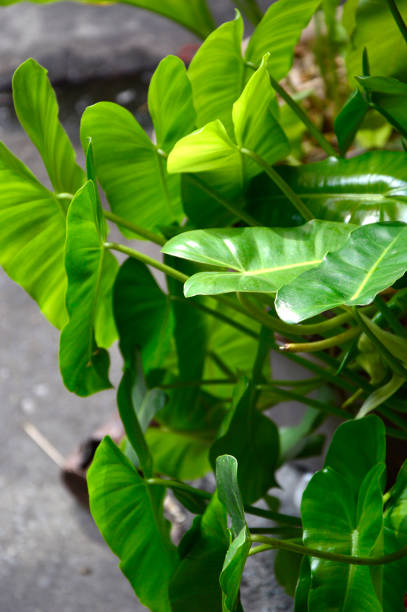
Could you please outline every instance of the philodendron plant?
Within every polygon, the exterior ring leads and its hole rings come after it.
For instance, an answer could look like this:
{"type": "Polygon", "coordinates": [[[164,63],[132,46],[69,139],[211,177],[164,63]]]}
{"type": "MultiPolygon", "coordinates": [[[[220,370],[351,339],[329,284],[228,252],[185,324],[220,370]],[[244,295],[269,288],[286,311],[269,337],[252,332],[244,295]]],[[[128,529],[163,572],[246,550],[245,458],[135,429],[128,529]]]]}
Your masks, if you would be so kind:
{"type": "Polygon", "coordinates": [[[84,397],[110,388],[108,348],[118,339],[125,368],[116,399],[126,435],[119,446],[107,437],[99,445],[87,477],[92,515],[140,601],[154,612],[241,611],[240,584],[247,557],[276,549],[275,575],[295,600],[295,611],[395,612],[404,610],[403,598],[407,590],[407,466],[386,482],[385,470],[395,445],[407,440],[406,399],[407,359],[407,158],[402,145],[407,132],[407,1],[348,0],[339,23],[335,2],[279,0],[266,11],[242,53],[243,23],[240,13],[207,36],[188,69],[176,56],[163,59],[152,78],[147,99],[156,137],[152,140],[127,110],[113,103],[98,103],[85,110],[80,128],[87,169],[77,166],[74,150],[59,121],[57,101],[43,68],[30,59],[17,69],[13,82],[14,105],[19,120],[44,160],[52,188],[45,187],[3,144],[0,149],[0,264],[35,300],[48,320],[60,329],[60,368],[67,390],[84,397]],[[326,85],[339,82],[339,96],[310,104],[323,109],[324,126],[304,111],[287,77],[301,32],[315,15],[318,56],[326,85]],[[322,469],[313,476],[303,495],[300,517],[280,513],[269,490],[279,486],[276,470],[287,461],[319,454],[325,441],[316,430],[329,414],[343,420],[333,437],[322,469]],[[162,512],[167,489],[196,517],[178,547],[171,541],[169,524],[162,512]],[[291,399],[304,405],[303,420],[295,427],[277,428],[271,407],[291,399]],[[276,380],[269,368],[271,351],[311,372],[304,380],[276,380]],[[154,259],[128,245],[108,240],[109,223],[115,223],[127,240],[146,240],[160,246],[165,257],[154,259]],[[360,150],[368,132],[377,146],[377,134],[369,127],[372,117],[386,134],[381,149],[360,150]],[[203,490],[190,483],[214,470],[217,490],[203,490]],[[347,80],[336,80],[337,52],[346,56],[347,80]],[[339,104],[333,136],[326,111],[339,104]],[[158,284],[150,269],[162,271],[167,284],[158,284]],[[262,518],[261,526],[251,527],[251,515],[262,518]],[[128,256],[119,267],[115,251],[128,256]],[[340,98],[347,87],[350,95],[344,105],[340,98]],[[110,208],[102,206],[101,187],[110,208]]]}

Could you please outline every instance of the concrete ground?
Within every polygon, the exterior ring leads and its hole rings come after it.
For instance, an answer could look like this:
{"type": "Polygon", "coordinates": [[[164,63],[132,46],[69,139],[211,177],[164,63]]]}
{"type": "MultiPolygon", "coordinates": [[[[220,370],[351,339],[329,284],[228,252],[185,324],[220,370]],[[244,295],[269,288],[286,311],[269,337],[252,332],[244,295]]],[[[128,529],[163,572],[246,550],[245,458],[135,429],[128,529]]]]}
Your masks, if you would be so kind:
{"type": "MultiPolygon", "coordinates": [[[[25,422],[31,423],[65,456],[86,436],[110,417],[114,410],[114,392],[109,391],[84,400],[69,393],[62,384],[58,369],[58,332],[45,321],[34,302],[0,270],[0,405],[2,414],[0,433],[0,612],[109,612],[116,610],[127,612],[145,609],[137,603],[130,587],[117,568],[117,561],[102,540],[88,513],[80,507],[60,483],[58,466],[28,437],[23,428],[25,422]]],[[[193,40],[192,35],[160,18],[128,6],[94,7],[64,4],[45,6],[25,4],[0,8],[0,92],[8,90],[12,71],[28,56],[34,56],[47,67],[55,80],[66,82],[62,94],[67,95],[86,79],[97,78],[102,86],[94,96],[103,99],[103,82],[109,92],[115,77],[150,70],[162,56],[193,40]]],[[[247,612],[290,610],[292,605],[275,583],[272,574],[270,557],[261,561],[256,557],[250,561],[245,580],[244,598],[247,612]]],[[[14,120],[8,105],[8,95],[0,93],[0,139],[28,164],[41,180],[45,178],[39,157],[14,120]]],[[[74,105],[81,107],[84,100],[75,98],[68,114],[70,132],[77,132],[79,121],[74,105]]],[[[225,1],[215,3],[219,17],[232,16],[231,5],[225,1]]],[[[112,380],[117,383],[120,376],[120,362],[116,353],[113,357],[112,380]]],[[[114,85],[118,88],[135,86],[128,81],[114,85]]]]}

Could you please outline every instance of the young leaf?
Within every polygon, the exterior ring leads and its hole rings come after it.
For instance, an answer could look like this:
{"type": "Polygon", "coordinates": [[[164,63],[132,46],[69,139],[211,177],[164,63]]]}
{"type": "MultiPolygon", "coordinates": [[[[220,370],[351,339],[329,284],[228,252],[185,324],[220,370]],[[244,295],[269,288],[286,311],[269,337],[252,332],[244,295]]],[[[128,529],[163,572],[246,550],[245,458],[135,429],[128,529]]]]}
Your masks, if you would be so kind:
{"type": "Polygon", "coordinates": [[[218,495],[220,500],[225,507],[231,518],[231,531],[234,538],[238,536],[240,532],[244,529],[246,525],[244,508],[238,484],[238,464],[236,459],[229,455],[223,455],[216,458],[216,480],[218,495]]]}
{"type": "Polygon", "coordinates": [[[277,485],[274,474],[277,467],[279,456],[279,436],[277,428],[273,422],[256,409],[254,387],[246,380],[242,380],[235,392],[234,402],[231,415],[227,415],[228,422],[225,430],[212,446],[210,453],[211,463],[215,466],[217,457],[226,453],[234,456],[239,463],[238,483],[244,502],[249,504],[261,498],[272,487],[277,485]]]}
{"type": "MultiPolygon", "coordinates": [[[[385,449],[385,430],[381,421],[374,416],[357,421],[350,421],[342,425],[337,431],[328,452],[323,470],[314,475],[304,493],[301,508],[305,545],[322,550],[355,556],[371,556],[383,527],[382,504],[382,490],[385,449]]],[[[311,564],[311,583],[308,598],[309,609],[318,612],[322,612],[333,607],[349,611],[359,609],[375,612],[379,612],[382,608],[375,591],[369,566],[356,566],[313,558],[311,564]]]]}
{"type": "Polygon", "coordinates": [[[290,69],[292,64],[295,47],[303,30],[320,4],[320,0],[303,0],[297,3],[290,0],[280,0],[271,5],[250,39],[245,56],[246,61],[258,66],[266,52],[270,52],[270,59],[268,63],[268,69],[275,80],[279,81],[285,77],[290,69]]]}
{"type": "Polygon", "coordinates": [[[244,66],[241,49],[243,33],[243,21],[241,15],[237,12],[234,20],[223,24],[208,36],[195,55],[188,70],[188,75],[192,85],[194,103],[197,113],[197,122],[199,127],[217,119],[221,120],[227,129],[232,133],[231,109],[233,104],[241,94],[243,82],[244,66]]]}
{"type": "Polygon", "coordinates": [[[67,201],[58,199],[49,190],[42,186],[26,166],[10,153],[6,147],[0,143],[0,264],[11,278],[22,286],[33,299],[37,302],[45,317],[58,328],[62,328],[67,320],[65,305],[66,279],[64,264],[64,249],[67,201]]]}
{"type": "Polygon", "coordinates": [[[99,445],[87,476],[89,492],[91,513],[98,527],[107,543],[120,560],[120,567],[142,603],[150,609],[159,612],[171,612],[168,592],[169,582],[178,564],[177,553],[169,537],[168,522],[163,518],[162,506],[165,489],[161,487],[149,487],[141,477],[138,472],[108,436],[99,445]],[[157,560],[159,560],[159,572],[157,572],[157,560]]]}
{"type": "Polygon", "coordinates": [[[46,70],[33,59],[29,59],[16,70],[13,79],[13,96],[15,109],[20,122],[35,146],[40,152],[52,184],[57,193],[75,193],[84,182],[84,174],[75,161],[75,152],[69,139],[58,118],[59,110],[55,93],[48,79],[46,70]]]}
{"type": "Polygon", "coordinates": [[[334,253],[329,253],[319,267],[308,271],[285,286],[279,291],[276,302],[276,309],[280,318],[289,323],[296,323],[330,309],[344,304],[351,305],[368,305],[376,295],[393,284],[407,269],[405,254],[407,246],[407,225],[400,223],[377,223],[360,227],[352,233],[343,247],[334,253]]]}
{"type": "Polygon", "coordinates": [[[244,527],[231,544],[227,552],[220,578],[220,583],[223,593],[223,612],[242,612],[243,610],[240,604],[239,597],[240,585],[245,565],[251,545],[247,527],[244,527]]]}
{"type": "Polygon", "coordinates": [[[178,612],[189,612],[193,610],[197,612],[222,612],[222,596],[219,579],[229,542],[226,511],[215,493],[203,516],[196,518],[191,529],[186,534],[179,547],[181,560],[179,565],[171,580],[169,590],[172,608],[178,612]]]}
{"type": "MultiPolygon", "coordinates": [[[[101,102],[87,108],[82,117],[81,128],[82,145],[87,146],[88,137],[92,139],[97,177],[106,194],[113,213],[149,230],[159,230],[161,226],[168,225],[175,221],[180,221],[183,215],[180,197],[179,178],[167,175],[165,159],[160,155],[155,146],[130,112],[116,104],[105,102],[101,102]]],[[[129,230],[121,228],[124,235],[130,238],[134,237],[134,233],[129,230]]]]}
{"type": "Polygon", "coordinates": [[[357,133],[370,107],[358,89],[356,89],[348,99],[335,120],[334,127],[336,136],[338,141],[338,145],[341,155],[345,155],[352,144],[357,133]]]}
{"type": "Polygon", "coordinates": [[[283,285],[294,279],[305,270],[319,265],[328,251],[334,251],[344,244],[353,227],[345,224],[317,221],[313,221],[296,228],[239,228],[215,230],[198,230],[184,233],[171,239],[163,248],[162,252],[219,268],[219,271],[197,273],[185,283],[185,295],[189,297],[199,294],[207,295],[238,291],[243,292],[275,292],[283,285]]]}
{"type": "Polygon", "coordinates": [[[407,112],[405,102],[407,94],[407,84],[396,79],[383,77],[357,77],[357,80],[366,92],[370,94],[372,103],[377,110],[405,137],[407,136],[407,112]]]}
{"type": "MultiPolygon", "coordinates": [[[[298,166],[277,166],[276,168],[283,178],[299,196],[316,218],[334,221],[342,221],[359,225],[382,221],[407,221],[407,174],[405,162],[405,153],[385,151],[373,151],[348,159],[334,159],[298,166]]],[[[278,225],[280,218],[293,208],[279,189],[265,175],[261,175],[251,182],[257,184],[254,192],[257,204],[249,209],[256,218],[261,218],[265,225],[278,225]],[[260,215],[262,208],[265,212],[260,215]]]]}
{"type": "Polygon", "coordinates": [[[372,392],[363,403],[357,415],[357,418],[362,418],[371,412],[390,398],[398,391],[405,382],[405,378],[401,377],[394,373],[389,382],[372,392]]]}
{"type": "Polygon", "coordinates": [[[177,141],[195,128],[195,112],[192,100],[192,91],[190,82],[187,75],[185,65],[181,59],[170,55],[162,60],[155,71],[151,80],[148,93],[148,105],[155,131],[157,146],[164,151],[170,151],[177,141]]]}
{"type": "Polygon", "coordinates": [[[120,347],[125,359],[131,358],[136,348],[141,349],[143,369],[146,373],[153,369],[161,367],[164,359],[171,349],[172,338],[175,322],[172,308],[168,297],[160,288],[146,265],[133,259],[129,258],[122,264],[116,278],[113,293],[113,311],[120,339],[120,347]]]}
{"type": "Polygon", "coordinates": [[[65,255],[65,262],[68,281],[66,304],[70,319],[62,332],[60,342],[60,367],[64,382],[69,390],[81,396],[85,396],[111,387],[108,377],[109,361],[108,353],[95,343],[95,325],[103,330],[103,337],[110,338],[116,333],[111,308],[111,292],[118,266],[117,261],[104,247],[105,233],[105,222],[97,204],[93,182],[89,181],[79,191],[74,198],[69,209],[67,221],[67,237],[65,255]]]}

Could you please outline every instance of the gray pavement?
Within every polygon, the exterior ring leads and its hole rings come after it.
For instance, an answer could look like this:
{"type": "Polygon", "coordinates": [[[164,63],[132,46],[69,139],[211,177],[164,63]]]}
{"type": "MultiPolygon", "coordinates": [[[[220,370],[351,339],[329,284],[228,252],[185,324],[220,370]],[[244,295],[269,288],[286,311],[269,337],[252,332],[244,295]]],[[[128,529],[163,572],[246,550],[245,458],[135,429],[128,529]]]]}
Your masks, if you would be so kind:
{"type": "MultiPolygon", "coordinates": [[[[1,413],[0,444],[0,612],[129,612],[145,609],[137,603],[130,587],[117,568],[117,560],[103,542],[88,513],[79,507],[59,481],[59,468],[35,444],[23,430],[24,422],[32,423],[65,457],[84,438],[112,415],[115,406],[114,391],[109,391],[84,400],[69,393],[62,384],[58,369],[58,332],[47,323],[32,300],[0,270],[0,399],[1,413]]],[[[93,7],[64,4],[52,6],[16,5],[0,9],[0,91],[9,88],[11,74],[18,64],[29,56],[33,56],[46,66],[54,80],[69,82],[61,93],[68,97],[78,82],[95,77],[101,79],[96,95],[103,99],[103,83],[108,91],[116,77],[150,70],[164,54],[173,52],[194,39],[192,35],[160,18],[128,6],[93,7]]],[[[291,603],[272,578],[271,558],[266,556],[261,562],[258,557],[251,560],[245,578],[244,599],[247,612],[262,612],[291,609],[291,603]]],[[[0,95],[0,139],[25,161],[41,180],[47,180],[39,156],[16,123],[8,107],[8,100],[4,93],[0,95]]],[[[79,112],[83,103],[82,91],[80,101],[74,96],[68,127],[71,133],[78,134],[79,112]]],[[[226,2],[215,2],[218,17],[232,16],[231,4],[226,2]]],[[[117,352],[113,351],[112,380],[117,383],[120,376],[120,362],[117,352]]],[[[115,85],[117,91],[135,84],[126,80],[115,85]]]]}

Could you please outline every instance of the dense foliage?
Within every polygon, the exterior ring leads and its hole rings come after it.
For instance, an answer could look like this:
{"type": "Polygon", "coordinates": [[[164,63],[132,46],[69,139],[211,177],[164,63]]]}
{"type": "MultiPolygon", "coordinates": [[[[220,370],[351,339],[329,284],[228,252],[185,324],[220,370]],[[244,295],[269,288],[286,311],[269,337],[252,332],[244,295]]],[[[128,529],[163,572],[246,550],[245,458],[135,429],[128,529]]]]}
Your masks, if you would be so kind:
{"type": "Polygon", "coordinates": [[[130,2],[171,17],[206,38],[187,70],[180,58],[163,58],[152,78],[147,98],[155,135],[153,141],[128,110],[108,102],[86,108],[80,128],[87,169],[77,166],[74,149],[60,123],[56,98],[44,69],[31,59],[18,68],[13,79],[14,104],[19,120],[43,158],[52,188],[45,187],[4,145],[0,145],[0,264],[34,299],[50,322],[60,329],[60,370],[67,389],[83,397],[109,388],[109,347],[118,339],[125,366],[116,399],[126,435],[119,447],[108,437],[99,446],[88,475],[91,512],[141,602],[154,612],[240,611],[240,583],[247,556],[275,549],[276,576],[295,599],[295,611],[401,612],[407,587],[407,466],[403,465],[395,482],[386,481],[386,462],[391,465],[394,440],[406,441],[407,168],[403,137],[407,137],[407,1],[347,0],[341,16],[335,0],[277,0],[263,16],[255,0],[236,2],[256,26],[243,54],[243,16],[215,28],[205,1],[130,2]],[[315,474],[303,494],[300,518],[279,513],[267,491],[278,485],[276,471],[284,462],[321,453],[324,439],[316,430],[329,414],[344,420],[332,438],[322,470],[315,474]],[[321,102],[311,89],[296,95],[288,78],[297,42],[311,18],[314,24],[313,47],[327,97],[321,102]],[[167,488],[196,518],[177,548],[170,539],[170,525],[162,513],[167,488]],[[293,398],[304,404],[304,418],[297,427],[277,428],[271,407],[293,398]],[[309,370],[314,376],[301,380],[276,380],[270,370],[270,351],[309,370]],[[109,220],[130,240],[147,240],[162,247],[163,259],[154,259],[128,245],[109,241],[109,220]],[[214,470],[217,490],[212,493],[188,484],[214,470]],[[264,526],[251,529],[247,515],[263,516],[264,526]],[[167,284],[158,283],[150,268],[163,272],[167,284]],[[119,267],[115,251],[128,256],[119,267]],[[264,497],[269,507],[252,505],[264,497]],[[103,208],[99,186],[110,207],[103,208]],[[340,75],[345,57],[347,78],[340,75]]]}

